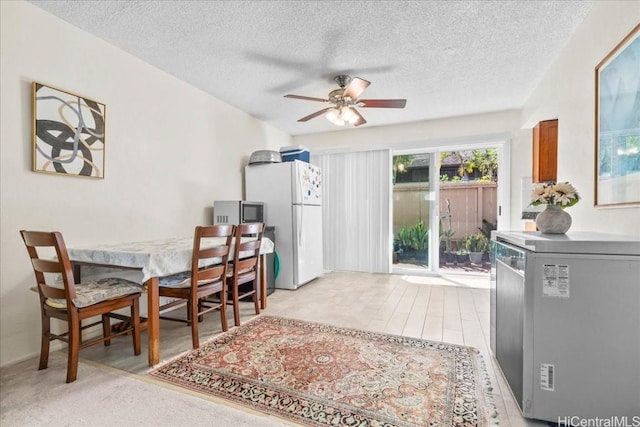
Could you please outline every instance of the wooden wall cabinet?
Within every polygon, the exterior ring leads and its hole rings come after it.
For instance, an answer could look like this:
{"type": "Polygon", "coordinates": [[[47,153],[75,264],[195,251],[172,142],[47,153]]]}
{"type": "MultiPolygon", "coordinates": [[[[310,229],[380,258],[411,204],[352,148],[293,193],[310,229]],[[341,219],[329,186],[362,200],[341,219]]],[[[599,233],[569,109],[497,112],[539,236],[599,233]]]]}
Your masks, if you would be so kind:
{"type": "Polygon", "coordinates": [[[533,129],[533,162],[532,181],[535,182],[557,181],[557,149],[558,119],[554,120],[548,120],[539,122],[533,129]]]}

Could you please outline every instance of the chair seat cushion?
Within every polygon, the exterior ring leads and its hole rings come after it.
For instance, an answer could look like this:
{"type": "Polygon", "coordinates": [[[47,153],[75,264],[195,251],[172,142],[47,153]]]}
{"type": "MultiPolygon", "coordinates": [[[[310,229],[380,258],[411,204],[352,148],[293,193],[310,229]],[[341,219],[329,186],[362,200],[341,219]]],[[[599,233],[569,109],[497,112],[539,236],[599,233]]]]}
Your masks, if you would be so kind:
{"type": "MultiPolygon", "coordinates": [[[[252,273],[255,271],[252,267],[248,267],[237,272],[238,276],[240,276],[247,273],[252,273]]],[[[226,277],[228,277],[228,278],[233,276],[233,269],[231,265],[230,268],[229,267],[226,277]]]]}
{"type": "Polygon", "coordinates": [[[60,309],[66,309],[66,300],[62,299],[59,299],[47,298],[45,302],[49,306],[53,308],[60,309]]]}
{"type": "MultiPolygon", "coordinates": [[[[125,279],[117,278],[103,278],[101,279],[89,281],[75,285],[76,291],[76,296],[73,300],[74,305],[78,308],[82,308],[111,299],[142,292],[144,288],[142,285],[125,279]]],[[[47,298],[47,304],[55,308],[66,308],[66,299],[47,298]]]]}
{"type": "MultiPolygon", "coordinates": [[[[162,277],[160,278],[158,283],[160,287],[173,288],[189,288],[191,285],[191,272],[183,272],[168,276],[162,277]]],[[[199,286],[205,285],[211,283],[218,281],[218,279],[209,279],[205,280],[199,280],[197,284],[199,286]]]]}
{"type": "Polygon", "coordinates": [[[186,288],[190,287],[191,283],[191,272],[187,271],[168,276],[162,277],[159,279],[158,284],[160,287],[173,288],[186,288]]]}

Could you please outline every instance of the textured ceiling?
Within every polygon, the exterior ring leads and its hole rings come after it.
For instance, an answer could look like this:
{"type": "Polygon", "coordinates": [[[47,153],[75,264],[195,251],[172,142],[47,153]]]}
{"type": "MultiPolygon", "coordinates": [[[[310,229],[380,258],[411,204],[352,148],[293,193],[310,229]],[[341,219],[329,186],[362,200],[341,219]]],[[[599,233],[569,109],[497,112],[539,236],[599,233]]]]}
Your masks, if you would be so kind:
{"type": "Polygon", "coordinates": [[[292,135],[340,130],[321,116],[301,124],[296,120],[326,106],[322,103],[283,98],[288,93],[323,98],[337,86],[332,77],[345,73],[372,81],[363,98],[407,98],[406,109],[360,109],[369,127],[509,109],[520,107],[590,10],[592,1],[217,1],[45,1],[31,0],[33,4],[222,100],[292,135]]]}

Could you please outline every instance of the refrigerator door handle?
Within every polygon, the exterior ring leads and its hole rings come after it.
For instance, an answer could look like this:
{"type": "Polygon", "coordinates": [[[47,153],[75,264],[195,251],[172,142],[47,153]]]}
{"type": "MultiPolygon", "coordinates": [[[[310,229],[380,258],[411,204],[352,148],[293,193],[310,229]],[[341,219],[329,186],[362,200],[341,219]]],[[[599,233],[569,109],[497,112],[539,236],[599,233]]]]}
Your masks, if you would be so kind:
{"type": "Polygon", "coordinates": [[[295,180],[294,186],[295,186],[299,194],[298,194],[301,208],[300,211],[300,218],[298,230],[298,247],[302,246],[303,233],[302,232],[303,227],[304,207],[304,192],[305,192],[303,175],[302,170],[298,162],[293,162],[294,171],[293,176],[295,180]]]}
{"type": "Polygon", "coordinates": [[[304,207],[304,203],[301,203],[302,210],[301,208],[300,211],[300,218],[298,230],[298,235],[299,233],[298,240],[298,246],[302,246],[303,232],[302,234],[303,227],[304,207]]]}

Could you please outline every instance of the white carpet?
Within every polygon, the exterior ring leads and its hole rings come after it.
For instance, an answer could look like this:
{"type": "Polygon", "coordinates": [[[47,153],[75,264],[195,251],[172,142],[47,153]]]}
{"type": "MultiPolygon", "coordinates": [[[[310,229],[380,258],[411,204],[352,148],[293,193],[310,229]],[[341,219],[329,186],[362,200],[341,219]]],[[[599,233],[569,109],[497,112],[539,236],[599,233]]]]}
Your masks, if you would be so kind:
{"type": "Polygon", "coordinates": [[[1,427],[26,426],[116,426],[120,425],[149,426],[218,426],[274,427],[286,424],[282,421],[257,413],[248,413],[214,401],[170,389],[145,377],[128,374],[105,366],[81,361],[79,365],[78,378],[74,383],[66,384],[66,355],[54,352],[50,356],[49,369],[37,371],[38,360],[34,359],[0,369],[0,423],[1,427]]]}

